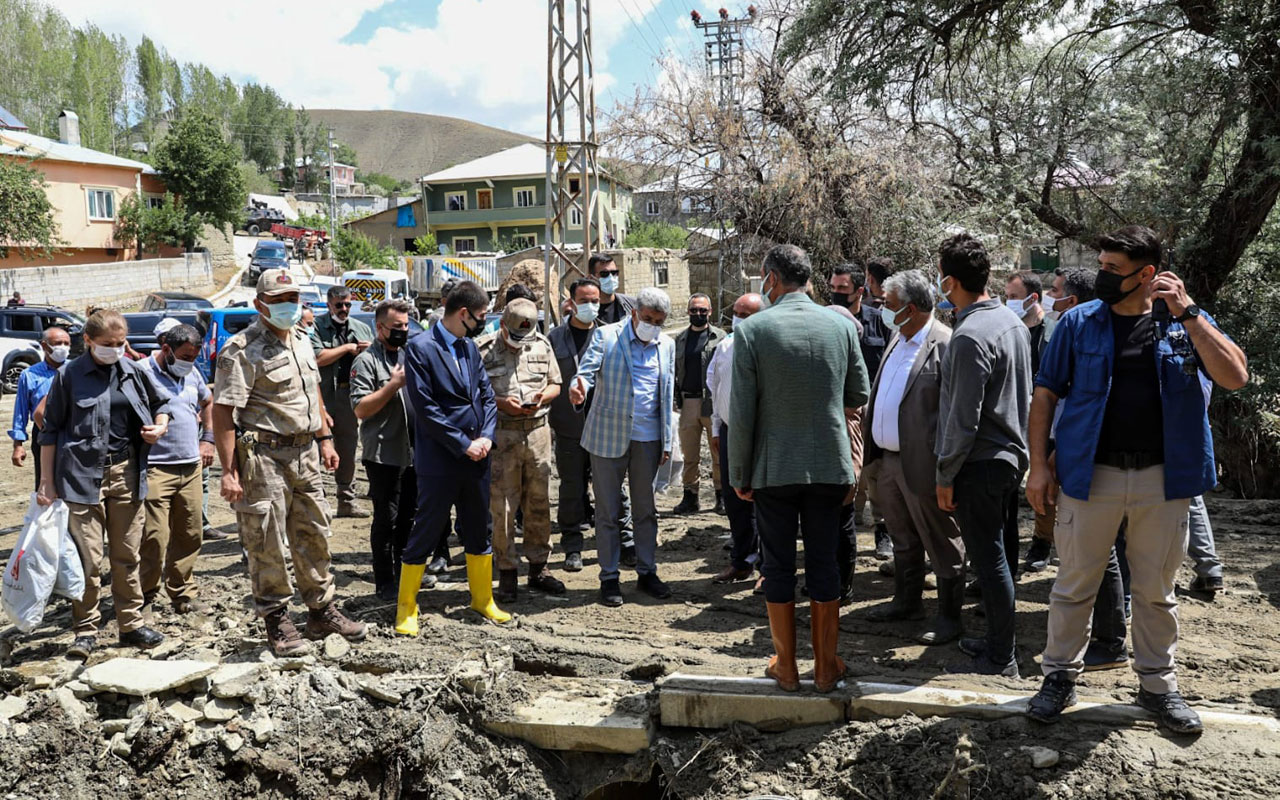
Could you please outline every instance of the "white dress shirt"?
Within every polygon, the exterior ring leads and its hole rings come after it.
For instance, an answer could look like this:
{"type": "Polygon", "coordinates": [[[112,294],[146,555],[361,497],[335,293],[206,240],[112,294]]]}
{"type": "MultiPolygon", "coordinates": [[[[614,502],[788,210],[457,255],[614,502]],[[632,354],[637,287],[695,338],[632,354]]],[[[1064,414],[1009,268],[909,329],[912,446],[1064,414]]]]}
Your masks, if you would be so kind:
{"type": "Polygon", "coordinates": [[[707,369],[706,384],[711,394],[712,408],[712,436],[719,437],[721,425],[727,422],[726,418],[729,412],[731,396],[734,336],[731,331],[715,348],[707,369]]]}
{"type": "Polygon", "coordinates": [[[899,339],[885,359],[881,372],[880,381],[875,398],[872,425],[873,440],[883,450],[900,452],[899,409],[905,393],[912,367],[934,322],[931,316],[924,326],[908,340],[899,339]]]}

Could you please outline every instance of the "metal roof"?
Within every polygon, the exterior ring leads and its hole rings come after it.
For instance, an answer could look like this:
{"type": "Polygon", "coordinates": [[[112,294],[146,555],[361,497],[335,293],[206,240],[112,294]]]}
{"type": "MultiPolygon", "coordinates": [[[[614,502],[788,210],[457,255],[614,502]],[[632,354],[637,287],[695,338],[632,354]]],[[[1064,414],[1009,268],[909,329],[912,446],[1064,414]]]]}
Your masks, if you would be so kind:
{"type": "MultiPolygon", "coordinates": [[[[538,143],[525,143],[501,151],[450,167],[423,177],[421,181],[429,184],[438,183],[453,183],[516,178],[545,178],[547,158],[546,144],[538,143]]],[[[609,178],[605,170],[599,169],[599,178],[609,178]]]]}
{"type": "Polygon", "coordinates": [[[0,106],[0,129],[6,129],[22,131],[29,130],[23,122],[2,106],[0,106]]]}
{"type": "Polygon", "coordinates": [[[25,132],[7,129],[0,129],[0,154],[32,158],[43,158],[48,160],[109,166],[131,169],[151,174],[156,173],[151,165],[84,147],[71,145],[25,132]]]}

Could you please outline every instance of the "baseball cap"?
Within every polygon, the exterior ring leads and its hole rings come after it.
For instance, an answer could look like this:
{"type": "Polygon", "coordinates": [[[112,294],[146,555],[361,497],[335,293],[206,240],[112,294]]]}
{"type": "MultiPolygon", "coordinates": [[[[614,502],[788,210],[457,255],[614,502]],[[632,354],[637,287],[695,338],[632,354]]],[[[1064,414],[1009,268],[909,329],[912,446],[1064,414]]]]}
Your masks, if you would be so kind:
{"type": "Polygon", "coordinates": [[[158,339],[170,330],[182,323],[178,319],[171,317],[167,317],[160,320],[153,329],[154,336],[158,339]]]}
{"type": "Polygon", "coordinates": [[[257,283],[257,293],[271,296],[300,291],[287,269],[270,269],[264,271],[260,276],[257,283]]]}
{"type": "Polygon", "coordinates": [[[506,305],[501,320],[508,333],[513,339],[521,340],[536,332],[537,314],[537,307],[532,301],[525,299],[515,299],[506,305]]]}

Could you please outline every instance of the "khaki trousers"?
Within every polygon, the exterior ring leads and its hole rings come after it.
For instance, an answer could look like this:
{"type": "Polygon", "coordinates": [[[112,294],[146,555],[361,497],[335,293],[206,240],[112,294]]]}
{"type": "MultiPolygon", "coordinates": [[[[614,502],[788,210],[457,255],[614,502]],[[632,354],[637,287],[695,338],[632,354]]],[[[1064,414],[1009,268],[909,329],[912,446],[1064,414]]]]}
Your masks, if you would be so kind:
{"type": "Polygon", "coordinates": [[[1174,660],[1179,630],[1174,578],[1187,549],[1189,499],[1165,500],[1163,465],[1141,470],[1124,470],[1096,465],[1087,502],[1060,494],[1054,538],[1061,564],[1049,599],[1048,638],[1041,665],[1045,676],[1062,669],[1074,679],[1080,674],[1091,628],[1093,606],[1122,520],[1127,520],[1127,557],[1131,572],[1133,667],[1146,691],[1161,694],[1177,690],[1174,660]]]}
{"type": "Polygon", "coordinates": [[[77,547],[85,577],[85,590],[81,600],[72,604],[73,630],[76,636],[92,636],[97,632],[101,618],[99,603],[101,587],[101,568],[105,538],[110,566],[111,590],[119,633],[125,633],[143,626],[142,610],[144,603],[139,567],[140,547],[143,531],[143,504],[138,495],[138,480],[134,462],[130,460],[104,469],[100,503],[94,505],[69,502],[69,531],[77,547]]]}
{"type": "Polygon", "coordinates": [[[965,551],[959,528],[953,517],[939,508],[935,496],[922,497],[912,492],[907,483],[900,454],[892,451],[883,451],[873,482],[880,502],[878,508],[883,513],[893,544],[895,556],[909,563],[922,566],[925,552],[929,557],[935,573],[939,578],[958,578],[963,575],[965,551]]]}
{"type": "Polygon", "coordinates": [[[202,470],[198,461],[189,464],[153,465],[149,467],[144,529],[142,540],[140,574],[144,596],[149,598],[158,592],[163,577],[167,594],[174,601],[194,599],[198,594],[193,575],[202,542],[202,511],[203,493],[202,470]]]}
{"type": "Polygon", "coordinates": [[[703,402],[701,398],[684,398],[681,403],[678,427],[678,432],[683,458],[682,483],[685,490],[696,492],[699,486],[702,440],[705,432],[711,454],[713,476],[719,476],[719,454],[717,448],[710,447],[710,440],[714,434],[711,428],[711,420],[709,416],[702,416],[702,408],[703,402]]]}
{"type": "Polygon", "coordinates": [[[546,564],[550,554],[550,513],[549,496],[552,455],[551,428],[545,423],[530,432],[519,428],[504,428],[500,422],[496,431],[491,466],[491,484],[489,508],[492,519],[492,546],[499,570],[515,570],[520,563],[513,547],[517,508],[523,511],[523,555],[530,564],[546,564]]]}
{"type": "Polygon", "coordinates": [[[251,453],[238,448],[238,463],[244,499],[234,504],[242,545],[247,552],[251,585],[256,609],[262,617],[287,606],[293,594],[285,552],[286,545],[291,555],[294,573],[304,603],[312,610],[322,609],[334,599],[334,589],[328,544],[330,509],[322,488],[318,448],[311,442],[298,447],[272,448],[258,443],[251,453]]]}
{"type": "Polygon", "coordinates": [[[331,429],[335,448],[339,456],[339,465],[335,473],[336,494],[340,508],[355,501],[356,456],[359,439],[359,422],[354,413],[350,400],[350,390],[349,383],[336,387],[332,405],[327,398],[324,407],[334,421],[331,429]]]}

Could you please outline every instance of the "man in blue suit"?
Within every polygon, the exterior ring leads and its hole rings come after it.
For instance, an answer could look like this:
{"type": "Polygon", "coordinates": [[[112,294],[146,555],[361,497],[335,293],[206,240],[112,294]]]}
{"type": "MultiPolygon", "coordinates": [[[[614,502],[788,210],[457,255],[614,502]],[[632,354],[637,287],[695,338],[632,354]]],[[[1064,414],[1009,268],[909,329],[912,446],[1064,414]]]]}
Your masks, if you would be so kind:
{"type": "Polygon", "coordinates": [[[619,582],[621,492],[624,476],[629,479],[637,560],[638,588],[659,600],[671,597],[671,589],[658,578],[656,565],[657,523],[653,483],[659,466],[669,460],[674,432],[674,341],[660,331],[670,312],[670,299],[660,288],[644,288],[638,295],[629,319],[598,328],[579,364],[577,376],[570,388],[570,400],[579,408],[594,387],[594,393],[581,438],[581,445],[591,456],[591,469],[596,502],[597,555],[600,567],[601,603],[615,608],[623,603],[619,582]]]}
{"type": "Polygon", "coordinates": [[[408,543],[403,552],[395,631],[406,636],[418,634],[418,608],[416,600],[428,559],[434,552],[442,532],[446,532],[450,508],[457,507],[459,532],[465,548],[472,609],[497,624],[511,620],[494,602],[492,586],[492,554],[489,529],[490,457],[496,426],[495,397],[473,338],[482,332],[489,298],[480,286],[469,281],[458,284],[446,299],[444,318],[427,333],[412,339],[405,348],[404,363],[409,406],[415,419],[414,466],[418,481],[418,509],[408,543]]]}

